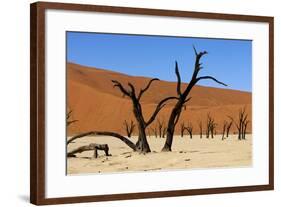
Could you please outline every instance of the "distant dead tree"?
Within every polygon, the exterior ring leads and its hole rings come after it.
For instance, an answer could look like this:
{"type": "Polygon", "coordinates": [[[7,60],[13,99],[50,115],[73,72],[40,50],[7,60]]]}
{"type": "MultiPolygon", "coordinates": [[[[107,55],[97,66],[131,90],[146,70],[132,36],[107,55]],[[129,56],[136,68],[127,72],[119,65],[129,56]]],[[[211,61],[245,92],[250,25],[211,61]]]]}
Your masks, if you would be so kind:
{"type": "Polygon", "coordinates": [[[164,121],[159,119],[157,119],[158,129],[160,139],[161,137],[162,139],[164,126],[164,121]]]}
{"type": "Polygon", "coordinates": [[[238,140],[246,139],[246,134],[247,126],[249,122],[250,121],[246,118],[248,118],[248,114],[246,114],[246,109],[245,107],[239,110],[238,118],[238,122],[236,122],[232,119],[234,122],[238,131],[238,140]]]}
{"type": "Polygon", "coordinates": [[[225,138],[224,136],[227,129],[228,124],[227,121],[224,121],[223,125],[222,134],[222,140],[226,139],[225,138]]]}
{"type": "Polygon", "coordinates": [[[185,124],[183,121],[180,125],[180,129],[181,137],[185,136],[184,135],[184,131],[186,130],[185,124]]]}
{"type": "Polygon", "coordinates": [[[163,128],[162,134],[162,138],[165,138],[167,131],[167,127],[165,125],[163,128]]]}
{"type": "Polygon", "coordinates": [[[153,133],[156,139],[158,136],[158,130],[156,124],[155,126],[151,128],[153,133]]]}
{"type": "Polygon", "coordinates": [[[129,124],[126,119],[123,123],[125,129],[128,137],[130,138],[135,129],[135,125],[133,121],[131,120],[129,124]]]}
{"type": "Polygon", "coordinates": [[[192,135],[193,127],[191,123],[189,122],[186,127],[186,129],[190,136],[190,139],[192,139],[192,135]]]}
{"type": "Polygon", "coordinates": [[[216,123],[212,123],[210,130],[211,134],[211,137],[213,140],[214,136],[215,134],[216,136],[216,128],[217,124],[216,123]]]}
{"type": "Polygon", "coordinates": [[[247,119],[244,123],[243,135],[242,139],[246,140],[244,139],[246,139],[246,135],[247,131],[246,132],[247,128],[247,127],[250,121],[248,120],[247,119]]]}
{"type": "Polygon", "coordinates": [[[206,138],[210,138],[209,137],[211,133],[211,138],[214,138],[214,134],[216,127],[217,124],[215,123],[214,119],[210,114],[209,112],[207,115],[206,130],[206,138]]]}
{"type": "Polygon", "coordinates": [[[200,138],[202,139],[203,131],[202,121],[198,121],[199,129],[200,138]]]}
{"type": "Polygon", "coordinates": [[[129,82],[128,84],[128,88],[125,88],[120,82],[116,80],[112,80],[113,86],[118,88],[122,94],[123,96],[127,97],[131,100],[133,108],[133,112],[137,123],[138,131],[139,134],[137,143],[136,144],[137,151],[144,153],[151,152],[150,147],[147,141],[146,132],[147,127],[153,122],[158,114],[165,105],[166,102],[173,99],[179,99],[176,97],[167,97],[161,100],[157,105],[154,111],[148,120],[145,120],[144,116],[143,115],[142,107],[140,102],[142,97],[146,91],[150,88],[151,84],[155,81],[157,81],[160,79],[154,78],[149,81],[145,88],[141,89],[137,95],[136,90],[133,84],[129,82]]]}
{"type": "Polygon", "coordinates": [[[212,80],[222,85],[227,86],[227,85],[211,76],[204,76],[198,77],[199,72],[203,67],[202,68],[202,63],[200,63],[200,59],[205,55],[208,53],[206,51],[197,53],[197,52],[194,46],[193,48],[196,56],[195,61],[192,78],[189,82],[189,84],[185,87],[183,91],[182,90],[181,79],[179,71],[177,61],[175,64],[175,73],[177,77],[177,87],[176,87],[178,98],[176,103],[173,108],[169,117],[167,128],[167,135],[165,143],[162,149],[162,151],[171,151],[172,149],[173,135],[174,135],[175,127],[180,117],[182,110],[182,108],[186,106],[185,105],[190,99],[189,95],[193,87],[201,80],[212,80]]]}
{"type": "Polygon", "coordinates": [[[192,135],[193,127],[191,123],[189,121],[186,127],[184,122],[183,121],[180,125],[181,138],[182,137],[184,136],[184,132],[187,131],[187,132],[190,136],[191,140],[192,139],[192,135]]]}
{"type": "Polygon", "coordinates": [[[79,120],[73,120],[71,119],[73,111],[71,110],[70,109],[68,113],[67,111],[66,120],[66,125],[67,127],[74,123],[78,121],[79,120]]]}
{"type": "Polygon", "coordinates": [[[233,122],[232,118],[231,121],[227,123],[226,130],[226,137],[230,136],[229,135],[229,133],[233,123],[233,122]]]}

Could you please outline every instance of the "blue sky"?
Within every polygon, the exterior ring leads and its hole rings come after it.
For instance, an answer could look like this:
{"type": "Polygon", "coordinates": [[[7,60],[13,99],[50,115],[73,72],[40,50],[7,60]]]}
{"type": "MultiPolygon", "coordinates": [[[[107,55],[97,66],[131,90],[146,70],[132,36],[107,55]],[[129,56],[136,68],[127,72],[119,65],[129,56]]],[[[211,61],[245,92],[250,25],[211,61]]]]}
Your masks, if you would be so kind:
{"type": "MultiPolygon", "coordinates": [[[[199,75],[210,75],[227,84],[229,89],[233,89],[245,91],[252,91],[252,41],[248,40],[237,40],[215,39],[200,38],[180,37],[153,36],[137,35],[113,34],[86,33],[80,32],[67,32],[67,61],[83,65],[106,69],[123,73],[135,76],[156,77],[162,80],[171,81],[176,81],[176,77],[174,71],[176,61],[178,62],[179,68],[183,82],[189,82],[193,71],[195,56],[192,45],[199,51],[207,50],[208,54],[201,59],[204,68],[201,70],[199,75]]],[[[210,80],[203,80],[198,85],[226,88],[210,80]]]]}

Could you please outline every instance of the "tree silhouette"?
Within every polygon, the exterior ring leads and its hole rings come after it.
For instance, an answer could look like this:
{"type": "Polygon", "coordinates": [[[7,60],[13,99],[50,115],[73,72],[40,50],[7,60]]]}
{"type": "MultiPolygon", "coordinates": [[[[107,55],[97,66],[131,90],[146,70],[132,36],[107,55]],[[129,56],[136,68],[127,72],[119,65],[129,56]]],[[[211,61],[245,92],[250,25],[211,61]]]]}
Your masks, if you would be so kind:
{"type": "Polygon", "coordinates": [[[179,99],[176,97],[167,97],[161,100],[157,105],[155,109],[155,110],[147,121],[144,118],[142,108],[140,101],[145,92],[146,92],[154,81],[158,81],[160,79],[155,78],[150,80],[146,87],[140,90],[138,94],[137,95],[136,90],[133,84],[129,82],[128,85],[128,89],[125,88],[120,82],[116,80],[112,80],[113,85],[121,91],[123,95],[127,97],[131,100],[133,108],[133,113],[137,122],[138,132],[139,133],[138,140],[136,144],[137,150],[141,152],[146,153],[151,151],[149,145],[147,141],[146,133],[146,129],[155,119],[158,114],[165,105],[166,102],[173,99],[179,99]]]}
{"type": "Polygon", "coordinates": [[[226,138],[224,137],[228,124],[225,120],[223,124],[222,136],[222,140],[223,140],[226,138]]]}
{"type": "Polygon", "coordinates": [[[216,127],[217,124],[215,123],[214,119],[210,114],[210,113],[207,114],[207,118],[206,133],[206,138],[210,138],[209,137],[211,133],[211,138],[214,138],[214,134],[216,127]]]}
{"type": "Polygon", "coordinates": [[[160,122],[160,119],[157,119],[158,128],[159,136],[161,139],[163,135],[162,133],[163,133],[164,126],[164,122],[162,119],[160,122]]]}
{"type": "Polygon", "coordinates": [[[246,114],[246,109],[245,107],[239,110],[238,118],[238,122],[235,122],[234,119],[233,120],[231,116],[230,118],[232,119],[235,124],[236,127],[238,131],[238,140],[246,139],[246,132],[249,121],[247,118],[248,118],[248,114],[246,114]]]}
{"type": "Polygon", "coordinates": [[[184,131],[186,130],[185,124],[183,121],[180,125],[180,129],[181,137],[185,136],[184,135],[184,131]]]}
{"type": "Polygon", "coordinates": [[[74,123],[78,121],[79,120],[75,120],[71,119],[73,111],[71,110],[70,109],[68,113],[67,111],[66,118],[66,125],[67,127],[74,123]]]}
{"type": "Polygon", "coordinates": [[[125,129],[128,137],[130,138],[135,129],[135,125],[133,121],[131,119],[131,122],[129,123],[125,120],[123,123],[125,129]]]}
{"type": "Polygon", "coordinates": [[[186,129],[190,136],[190,139],[192,139],[192,137],[193,127],[191,123],[189,122],[186,127],[186,129]]]}
{"type": "Polygon", "coordinates": [[[198,53],[195,48],[196,47],[193,47],[195,54],[196,58],[195,59],[195,63],[192,77],[189,83],[183,91],[182,90],[181,79],[178,67],[178,63],[176,61],[175,66],[175,73],[177,77],[177,85],[176,89],[178,97],[177,101],[172,110],[168,121],[167,131],[167,135],[165,143],[162,149],[162,151],[171,151],[172,149],[173,137],[175,129],[175,127],[180,117],[182,110],[182,109],[185,105],[190,99],[189,95],[192,89],[199,81],[204,80],[212,80],[219,84],[226,86],[227,85],[222,82],[218,81],[218,80],[211,76],[204,76],[198,77],[199,72],[203,67],[202,68],[202,63],[200,63],[200,59],[205,55],[208,53],[206,51],[200,52],[198,53]]]}
{"type": "Polygon", "coordinates": [[[229,135],[229,133],[233,123],[233,120],[231,120],[231,121],[227,123],[226,130],[226,137],[230,136],[229,135]]]}

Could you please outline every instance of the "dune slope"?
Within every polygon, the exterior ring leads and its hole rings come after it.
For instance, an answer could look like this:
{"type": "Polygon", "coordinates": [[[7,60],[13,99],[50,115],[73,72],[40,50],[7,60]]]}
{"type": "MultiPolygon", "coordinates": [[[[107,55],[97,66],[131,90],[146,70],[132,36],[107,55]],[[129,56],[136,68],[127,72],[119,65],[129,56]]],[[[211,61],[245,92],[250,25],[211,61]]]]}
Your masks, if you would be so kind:
{"type": "MultiPolygon", "coordinates": [[[[129,99],[122,96],[121,92],[117,88],[113,88],[111,81],[113,79],[117,80],[125,84],[129,82],[133,83],[137,90],[145,86],[151,78],[143,77],[135,77],[107,70],[87,67],[71,63],[67,63],[67,108],[73,110],[73,119],[80,120],[68,128],[68,135],[74,134],[91,130],[101,130],[114,131],[120,133],[125,134],[123,122],[126,121],[134,120],[131,103],[129,99]]],[[[192,99],[188,104],[186,110],[183,111],[177,128],[175,133],[179,134],[179,125],[183,122],[187,123],[191,122],[194,129],[194,133],[198,133],[199,129],[198,124],[199,120],[203,122],[203,128],[206,121],[206,117],[209,112],[214,117],[217,124],[217,132],[219,133],[222,129],[222,125],[225,120],[229,120],[228,115],[237,120],[239,108],[245,107],[251,121],[251,93],[233,90],[199,86],[195,86],[191,93],[192,99]]],[[[164,97],[176,95],[176,82],[158,81],[153,84],[148,92],[142,97],[142,104],[144,115],[147,119],[154,110],[158,102],[164,97]]],[[[158,120],[166,122],[168,118],[174,102],[169,102],[166,107],[162,110],[158,116],[158,120]]],[[[150,127],[157,127],[157,120],[150,127]]],[[[248,128],[248,132],[251,132],[251,124],[248,128]]],[[[234,126],[230,131],[235,132],[234,126]]],[[[182,87],[187,86],[184,83],[182,87]]]]}

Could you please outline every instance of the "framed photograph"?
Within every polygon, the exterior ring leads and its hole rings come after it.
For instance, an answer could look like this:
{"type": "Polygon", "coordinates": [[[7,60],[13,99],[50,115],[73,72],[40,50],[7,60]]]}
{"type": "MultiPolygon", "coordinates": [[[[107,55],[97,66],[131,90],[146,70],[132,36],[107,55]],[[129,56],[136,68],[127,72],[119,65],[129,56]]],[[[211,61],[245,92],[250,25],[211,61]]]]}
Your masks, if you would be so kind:
{"type": "Polygon", "coordinates": [[[210,13],[72,4],[40,2],[31,4],[31,57],[31,104],[30,108],[31,128],[30,176],[31,202],[38,205],[131,199],[270,190],[274,189],[273,101],[273,17],[210,13]]]}

